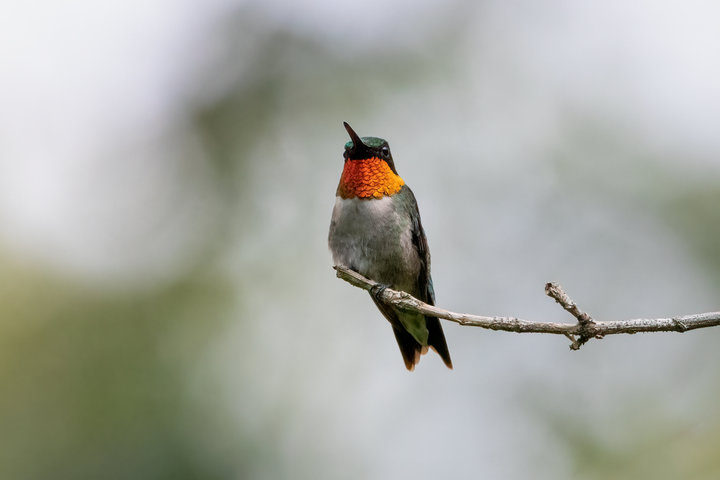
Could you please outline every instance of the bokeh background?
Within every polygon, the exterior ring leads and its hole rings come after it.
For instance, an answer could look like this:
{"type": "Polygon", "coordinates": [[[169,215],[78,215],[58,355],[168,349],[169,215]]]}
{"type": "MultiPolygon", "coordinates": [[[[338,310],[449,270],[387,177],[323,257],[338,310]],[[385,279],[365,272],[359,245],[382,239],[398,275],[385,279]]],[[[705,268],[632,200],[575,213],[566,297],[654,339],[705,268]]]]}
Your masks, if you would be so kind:
{"type": "Polygon", "coordinates": [[[389,138],[399,172],[416,193],[430,243],[438,305],[457,311],[572,321],[542,293],[545,281],[560,281],[585,310],[602,320],[718,311],[720,271],[720,6],[705,1],[633,2],[458,0],[319,2],[210,0],[19,2],[3,5],[0,25],[0,479],[268,479],[289,478],[720,479],[720,329],[606,338],[572,353],[563,337],[501,333],[444,324],[456,370],[448,372],[434,353],[424,357],[415,373],[406,373],[390,329],[365,293],[334,278],[326,240],[348,120],[360,134],[389,138]]]}

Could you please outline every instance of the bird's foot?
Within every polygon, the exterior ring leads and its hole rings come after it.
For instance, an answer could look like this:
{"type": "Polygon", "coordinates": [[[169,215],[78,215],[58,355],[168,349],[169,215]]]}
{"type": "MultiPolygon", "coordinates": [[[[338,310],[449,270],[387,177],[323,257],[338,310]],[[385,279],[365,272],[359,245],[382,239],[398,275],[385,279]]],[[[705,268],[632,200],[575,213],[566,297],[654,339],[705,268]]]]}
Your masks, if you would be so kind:
{"type": "Polygon", "coordinates": [[[382,302],[382,297],[381,299],[382,293],[390,286],[378,283],[376,284],[370,288],[369,292],[372,297],[377,301],[382,302]]]}

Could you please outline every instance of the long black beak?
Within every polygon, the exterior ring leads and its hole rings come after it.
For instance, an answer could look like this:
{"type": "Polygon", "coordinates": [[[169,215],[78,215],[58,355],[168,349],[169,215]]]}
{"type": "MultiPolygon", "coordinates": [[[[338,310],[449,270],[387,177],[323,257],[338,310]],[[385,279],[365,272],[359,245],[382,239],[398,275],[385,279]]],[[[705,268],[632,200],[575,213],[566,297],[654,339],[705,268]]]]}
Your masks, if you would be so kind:
{"type": "Polygon", "coordinates": [[[366,148],[365,144],[363,143],[361,139],[357,134],[350,126],[347,122],[343,122],[343,124],[350,137],[353,142],[353,151],[359,151],[366,148]]]}

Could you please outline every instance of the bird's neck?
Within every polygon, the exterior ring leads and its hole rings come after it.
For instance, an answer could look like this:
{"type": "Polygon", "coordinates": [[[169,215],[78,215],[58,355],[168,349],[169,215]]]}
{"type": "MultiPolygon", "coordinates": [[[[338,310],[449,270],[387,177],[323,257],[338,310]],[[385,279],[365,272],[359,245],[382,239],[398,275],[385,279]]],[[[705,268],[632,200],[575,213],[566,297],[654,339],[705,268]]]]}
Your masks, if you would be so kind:
{"type": "Polygon", "coordinates": [[[400,191],[404,183],[403,179],[392,171],[388,164],[377,157],[367,159],[346,161],[336,194],[345,199],[354,197],[365,198],[381,198],[385,196],[391,196],[400,191]]]}

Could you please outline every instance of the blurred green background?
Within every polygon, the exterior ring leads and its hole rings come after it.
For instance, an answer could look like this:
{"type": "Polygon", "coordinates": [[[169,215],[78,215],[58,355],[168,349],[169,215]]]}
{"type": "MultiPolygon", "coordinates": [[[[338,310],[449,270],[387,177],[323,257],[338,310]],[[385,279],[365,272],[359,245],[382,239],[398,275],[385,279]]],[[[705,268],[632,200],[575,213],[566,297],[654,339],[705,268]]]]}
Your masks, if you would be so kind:
{"type": "Polygon", "coordinates": [[[364,293],[334,278],[326,240],[348,120],[360,134],[388,138],[398,170],[417,195],[431,249],[438,305],[457,311],[543,320],[572,320],[542,293],[545,281],[559,281],[582,307],[601,320],[717,311],[720,286],[720,73],[718,6],[710,2],[523,2],[483,1],[309,2],[228,0],[5,4],[0,21],[0,479],[262,479],[295,478],[720,479],[719,329],[606,338],[572,353],[563,337],[492,332],[445,324],[456,370],[448,372],[434,354],[424,358],[415,372],[406,373],[389,327],[364,293]]]}

